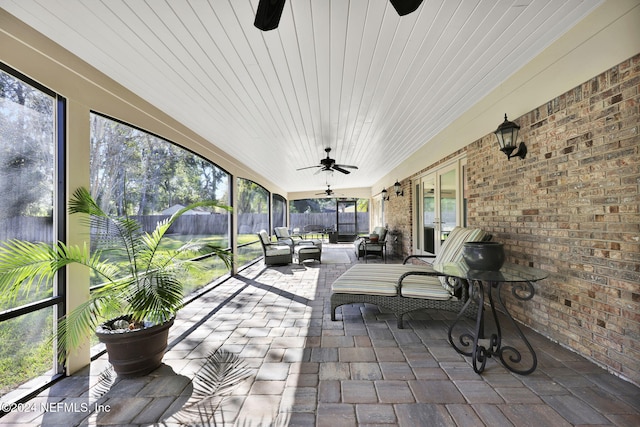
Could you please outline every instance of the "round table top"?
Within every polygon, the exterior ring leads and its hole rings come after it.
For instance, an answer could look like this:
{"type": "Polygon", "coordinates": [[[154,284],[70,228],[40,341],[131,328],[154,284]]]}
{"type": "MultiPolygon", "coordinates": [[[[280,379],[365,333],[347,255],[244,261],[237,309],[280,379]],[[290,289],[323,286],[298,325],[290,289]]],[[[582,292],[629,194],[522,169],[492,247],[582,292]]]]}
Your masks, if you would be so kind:
{"type": "Polygon", "coordinates": [[[444,274],[448,276],[457,277],[472,280],[478,280],[490,282],[532,282],[544,279],[550,274],[547,271],[531,267],[509,263],[505,263],[499,271],[471,270],[464,261],[455,263],[450,263],[434,264],[433,267],[436,271],[444,274]]]}

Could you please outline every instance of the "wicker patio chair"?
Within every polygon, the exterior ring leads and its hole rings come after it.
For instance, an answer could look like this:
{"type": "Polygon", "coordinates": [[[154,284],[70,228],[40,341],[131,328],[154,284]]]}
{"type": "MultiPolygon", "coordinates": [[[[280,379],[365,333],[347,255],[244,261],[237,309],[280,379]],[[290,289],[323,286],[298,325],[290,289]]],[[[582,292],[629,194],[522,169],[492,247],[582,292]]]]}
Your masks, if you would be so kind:
{"type": "Polygon", "coordinates": [[[266,231],[267,230],[261,230],[258,234],[261,244],[263,252],[265,265],[267,266],[281,264],[288,264],[292,262],[292,256],[293,252],[291,247],[288,245],[271,241],[270,237],[266,231]]]}

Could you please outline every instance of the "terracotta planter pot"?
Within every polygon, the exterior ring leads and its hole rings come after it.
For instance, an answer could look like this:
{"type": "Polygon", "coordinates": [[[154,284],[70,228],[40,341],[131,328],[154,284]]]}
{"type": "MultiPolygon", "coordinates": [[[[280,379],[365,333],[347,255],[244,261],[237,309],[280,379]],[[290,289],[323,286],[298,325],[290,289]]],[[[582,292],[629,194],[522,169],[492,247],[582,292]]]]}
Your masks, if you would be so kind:
{"type": "Polygon", "coordinates": [[[108,329],[105,325],[109,325],[117,320],[124,319],[128,320],[128,316],[124,316],[114,319],[98,327],[96,331],[99,340],[106,345],[109,360],[118,376],[131,377],[143,376],[151,372],[160,366],[167,346],[169,328],[175,323],[173,318],[166,323],[136,330],[116,331],[108,329]]]}

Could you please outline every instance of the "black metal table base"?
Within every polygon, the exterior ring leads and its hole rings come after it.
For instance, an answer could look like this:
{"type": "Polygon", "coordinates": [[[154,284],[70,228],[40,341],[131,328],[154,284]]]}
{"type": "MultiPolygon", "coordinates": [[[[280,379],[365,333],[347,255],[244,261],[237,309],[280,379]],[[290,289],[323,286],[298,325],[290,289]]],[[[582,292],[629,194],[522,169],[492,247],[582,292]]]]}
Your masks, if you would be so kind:
{"type": "Polygon", "coordinates": [[[509,312],[503,300],[502,291],[503,286],[511,286],[511,293],[517,299],[523,301],[532,299],[534,295],[534,288],[531,282],[487,282],[489,302],[496,330],[490,334],[488,339],[484,339],[485,334],[484,327],[484,314],[485,286],[483,281],[467,279],[470,285],[470,296],[467,302],[450,327],[448,333],[449,342],[458,353],[472,357],[473,368],[476,373],[482,373],[489,358],[496,356],[506,368],[515,373],[523,375],[527,375],[535,371],[537,364],[536,353],[509,312]],[[498,317],[497,307],[503,312],[519,338],[525,345],[531,358],[523,358],[523,354],[516,347],[502,344],[502,331],[498,317]],[[478,312],[473,333],[462,333],[455,341],[453,332],[466,309],[473,299],[478,302],[478,312]],[[481,344],[480,340],[486,341],[481,344]]]}

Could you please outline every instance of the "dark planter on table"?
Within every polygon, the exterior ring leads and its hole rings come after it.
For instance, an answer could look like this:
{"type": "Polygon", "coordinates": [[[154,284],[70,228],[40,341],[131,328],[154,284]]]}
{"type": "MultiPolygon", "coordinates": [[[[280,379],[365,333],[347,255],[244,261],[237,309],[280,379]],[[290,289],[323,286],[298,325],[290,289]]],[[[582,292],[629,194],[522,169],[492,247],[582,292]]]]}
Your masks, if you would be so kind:
{"type": "Polygon", "coordinates": [[[464,260],[469,267],[474,270],[489,271],[499,271],[505,261],[505,256],[503,244],[498,242],[464,242],[462,254],[464,260]]]}
{"type": "Polygon", "coordinates": [[[169,328],[174,324],[174,318],[162,324],[133,330],[112,329],[113,323],[119,320],[130,320],[126,315],[104,323],[96,329],[96,334],[101,342],[105,344],[109,360],[118,376],[127,377],[136,377],[146,375],[160,366],[167,347],[169,328]]]}

